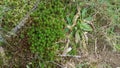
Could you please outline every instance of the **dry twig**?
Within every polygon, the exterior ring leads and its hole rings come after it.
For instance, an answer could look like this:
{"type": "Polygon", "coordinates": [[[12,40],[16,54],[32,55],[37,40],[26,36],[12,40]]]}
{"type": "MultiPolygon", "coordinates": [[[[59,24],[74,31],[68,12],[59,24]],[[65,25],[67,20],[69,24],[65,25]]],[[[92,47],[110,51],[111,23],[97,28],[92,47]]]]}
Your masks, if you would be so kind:
{"type": "Polygon", "coordinates": [[[82,56],[74,55],[59,55],[57,56],[63,57],[67,57],[78,58],[82,58],[82,56]]]}
{"type": "Polygon", "coordinates": [[[74,17],[72,22],[73,22],[72,26],[67,25],[69,26],[67,26],[71,31],[72,29],[77,23],[77,19],[79,18],[80,14],[80,8],[81,7],[77,6],[77,11],[78,11],[74,17]]]}

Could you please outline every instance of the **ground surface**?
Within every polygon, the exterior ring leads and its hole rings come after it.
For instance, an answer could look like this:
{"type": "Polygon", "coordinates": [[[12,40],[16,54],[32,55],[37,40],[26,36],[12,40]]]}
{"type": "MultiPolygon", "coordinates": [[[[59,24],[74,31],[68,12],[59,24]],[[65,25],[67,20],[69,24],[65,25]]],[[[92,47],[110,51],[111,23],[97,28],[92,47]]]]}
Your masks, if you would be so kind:
{"type": "MultiPolygon", "coordinates": [[[[36,0],[16,1],[12,1],[10,2],[5,0],[1,0],[3,1],[0,1],[0,12],[1,16],[0,21],[0,51],[1,56],[0,57],[0,64],[1,68],[35,68],[33,67],[40,68],[115,68],[120,67],[120,1],[118,0],[111,1],[107,0],[106,1],[102,0],[88,0],[90,1],[82,0],[63,0],[55,2],[54,0],[45,0],[38,1],[40,0],[34,1],[36,0]],[[55,45],[54,46],[58,45],[60,47],[56,47],[50,46],[56,49],[55,54],[54,60],[49,60],[45,57],[53,57],[51,53],[49,56],[49,52],[53,51],[52,50],[48,45],[45,45],[48,52],[45,51],[47,50],[42,50],[45,52],[41,52],[46,55],[39,54],[40,51],[33,53],[31,49],[32,44],[33,44],[30,40],[30,38],[34,38],[38,37],[39,36],[35,34],[37,33],[32,33],[37,37],[32,37],[34,36],[32,34],[28,35],[29,34],[31,30],[32,32],[31,27],[37,28],[40,25],[35,23],[39,23],[48,21],[52,23],[53,22],[57,20],[56,19],[61,22],[63,23],[64,21],[64,27],[61,29],[66,32],[64,34],[64,38],[60,38],[54,41],[55,45]],[[54,13],[49,13],[52,15],[46,15],[50,12],[49,11],[54,13]],[[41,59],[40,55],[44,56],[46,56],[41,59]],[[16,30],[15,29],[15,28],[18,24],[19,25],[16,30]],[[43,7],[39,7],[42,3],[43,7]],[[51,9],[49,6],[53,5],[51,9]],[[58,9],[59,6],[62,9],[58,9]],[[44,18],[48,20],[44,21],[44,18]],[[22,23],[22,25],[20,24],[18,23],[22,23]],[[53,9],[52,8],[55,8],[55,10],[53,9]],[[58,5],[55,4],[57,3],[58,5]],[[38,12],[41,11],[40,13],[38,12]],[[60,16],[58,15],[61,14],[60,16]],[[39,19],[36,18],[38,17],[39,19]]],[[[39,42],[39,39],[37,38],[38,39],[33,42],[39,42]]],[[[45,31],[45,27],[42,27],[43,31],[45,31]]],[[[37,30],[41,30],[41,27],[40,29],[37,30]]],[[[47,34],[42,33],[45,35],[47,34]]]]}

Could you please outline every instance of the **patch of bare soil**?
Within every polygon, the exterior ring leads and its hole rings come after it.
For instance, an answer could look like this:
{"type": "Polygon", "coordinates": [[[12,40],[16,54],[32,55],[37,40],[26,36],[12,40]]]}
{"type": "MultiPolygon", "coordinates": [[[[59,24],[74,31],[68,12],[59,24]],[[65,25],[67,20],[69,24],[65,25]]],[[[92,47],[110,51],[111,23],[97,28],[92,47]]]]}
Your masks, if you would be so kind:
{"type": "Polygon", "coordinates": [[[120,60],[120,53],[112,52],[108,51],[110,52],[104,52],[99,55],[101,55],[101,59],[102,61],[100,62],[104,62],[108,64],[113,68],[120,67],[120,62],[119,64],[120,60]]]}
{"type": "Polygon", "coordinates": [[[64,68],[77,68],[75,67],[81,68],[79,67],[84,68],[94,68],[92,67],[97,68],[115,68],[120,67],[120,52],[114,50],[114,45],[113,45],[116,40],[119,44],[120,40],[118,39],[113,39],[117,37],[115,36],[120,36],[120,30],[119,32],[120,28],[119,27],[115,27],[114,32],[115,33],[112,37],[106,34],[106,29],[110,27],[105,28],[107,27],[103,27],[108,25],[109,24],[105,24],[100,27],[102,28],[99,28],[96,32],[90,33],[88,33],[89,42],[87,46],[88,51],[88,55],[86,56],[85,57],[83,52],[82,54],[81,50],[77,56],[72,55],[74,56],[63,56],[62,59],[63,60],[61,64],[63,67],[64,68]],[[80,57],[77,57],[78,56],[80,57]]]}
{"type": "Polygon", "coordinates": [[[26,35],[25,37],[19,40],[16,39],[18,38],[14,38],[10,41],[12,42],[10,43],[17,42],[17,43],[12,44],[10,48],[7,44],[4,48],[6,52],[6,56],[8,57],[8,64],[10,65],[6,65],[10,68],[14,68],[15,67],[22,68],[26,68],[26,66],[28,63],[28,62],[32,60],[33,56],[33,55],[30,50],[29,47],[30,49],[30,45],[28,43],[28,39],[26,35]]]}
{"type": "Polygon", "coordinates": [[[29,62],[33,60],[34,55],[32,52],[31,54],[30,45],[28,42],[27,30],[28,24],[30,24],[29,22],[26,26],[25,24],[25,28],[20,30],[17,34],[17,35],[10,38],[6,38],[7,44],[4,44],[3,48],[4,48],[7,58],[7,62],[8,60],[7,64],[9,65],[4,65],[0,67],[6,68],[4,67],[15,68],[26,68],[26,66],[29,62]]]}
{"type": "Polygon", "coordinates": [[[78,58],[74,57],[64,57],[62,58],[62,62],[60,67],[67,68],[74,68],[78,67],[79,68],[79,67],[86,68],[92,67],[99,68],[109,68],[110,67],[115,68],[120,67],[120,62],[119,64],[120,60],[120,53],[113,52],[107,51],[103,52],[100,52],[102,53],[95,55],[97,54],[91,54],[85,57],[78,58]]]}

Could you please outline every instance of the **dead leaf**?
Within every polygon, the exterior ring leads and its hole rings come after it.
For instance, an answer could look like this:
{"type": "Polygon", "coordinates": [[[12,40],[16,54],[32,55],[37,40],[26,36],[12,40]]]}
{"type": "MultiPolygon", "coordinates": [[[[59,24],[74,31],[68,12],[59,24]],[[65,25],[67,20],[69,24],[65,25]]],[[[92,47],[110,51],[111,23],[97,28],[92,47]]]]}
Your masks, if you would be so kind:
{"type": "Polygon", "coordinates": [[[78,30],[75,34],[75,42],[77,45],[80,41],[80,36],[78,30]]]}

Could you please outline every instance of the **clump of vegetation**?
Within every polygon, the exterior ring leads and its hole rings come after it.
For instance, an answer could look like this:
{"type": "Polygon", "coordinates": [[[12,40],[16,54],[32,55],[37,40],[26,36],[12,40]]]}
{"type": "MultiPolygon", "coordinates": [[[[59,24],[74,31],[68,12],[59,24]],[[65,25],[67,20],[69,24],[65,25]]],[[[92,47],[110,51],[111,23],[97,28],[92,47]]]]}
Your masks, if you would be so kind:
{"type": "Polygon", "coordinates": [[[4,15],[2,14],[3,15],[2,22],[3,28],[7,30],[10,30],[18,24],[19,22],[27,13],[29,11],[32,9],[35,2],[34,0],[28,1],[29,0],[18,1],[14,1],[6,0],[8,1],[4,0],[1,2],[0,1],[0,5],[1,3],[0,8],[1,6],[4,10],[4,15]]]}
{"type": "Polygon", "coordinates": [[[29,31],[28,30],[29,40],[31,41],[29,41],[31,44],[31,48],[32,52],[36,53],[37,52],[43,60],[52,60],[56,59],[54,57],[56,52],[59,48],[59,46],[54,43],[56,42],[62,38],[63,38],[65,33],[64,34],[64,29],[65,23],[63,19],[64,17],[64,7],[62,3],[63,2],[57,1],[51,1],[45,2],[47,1],[41,1],[41,2],[37,8],[36,11],[31,14],[31,18],[33,19],[33,23],[29,31]]]}

